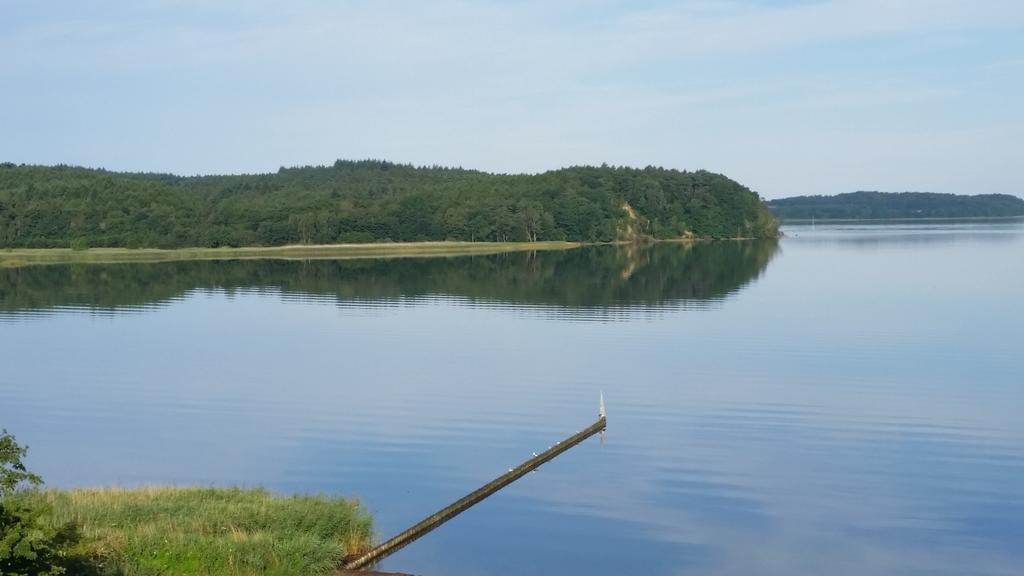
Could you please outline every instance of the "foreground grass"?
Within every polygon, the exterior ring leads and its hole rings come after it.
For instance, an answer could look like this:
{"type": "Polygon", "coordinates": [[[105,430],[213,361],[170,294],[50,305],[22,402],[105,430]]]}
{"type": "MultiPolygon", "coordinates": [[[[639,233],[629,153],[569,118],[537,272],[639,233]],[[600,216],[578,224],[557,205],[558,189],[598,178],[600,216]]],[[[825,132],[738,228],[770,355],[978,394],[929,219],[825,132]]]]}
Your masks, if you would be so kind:
{"type": "Polygon", "coordinates": [[[369,547],[372,535],[370,516],[354,501],[338,498],[306,496],[280,497],[263,490],[158,487],[137,489],[106,489],[50,490],[23,495],[51,508],[49,520],[62,527],[70,521],[79,527],[82,539],[74,553],[79,566],[68,571],[75,574],[130,576],[183,575],[210,576],[310,576],[332,574],[344,556],[369,547]]]}
{"type": "Polygon", "coordinates": [[[98,248],[83,250],[59,249],[0,249],[0,267],[87,262],[93,263],[144,262],[195,260],[242,259],[331,259],[397,257],[450,256],[538,250],[557,250],[578,247],[580,243],[553,241],[547,242],[426,242],[317,245],[296,245],[273,247],[211,248],[156,249],[98,248]]]}

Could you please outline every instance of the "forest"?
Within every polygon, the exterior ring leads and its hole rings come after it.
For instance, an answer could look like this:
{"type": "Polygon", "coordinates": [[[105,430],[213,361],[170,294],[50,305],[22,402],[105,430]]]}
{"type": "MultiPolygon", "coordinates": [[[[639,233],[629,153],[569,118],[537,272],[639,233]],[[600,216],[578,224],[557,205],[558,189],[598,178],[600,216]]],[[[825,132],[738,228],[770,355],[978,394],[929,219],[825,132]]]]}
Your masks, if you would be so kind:
{"type": "Polygon", "coordinates": [[[376,160],[338,161],[332,165],[285,168],[269,174],[206,176],[114,172],[79,167],[0,164],[0,248],[83,248],[96,247],[156,248],[264,246],[437,240],[523,242],[553,240],[600,242],[641,239],[702,238],[761,238],[778,236],[778,223],[755,192],[722,175],[704,171],[688,172],[661,168],[573,167],[536,174],[493,174],[460,168],[422,167],[376,160]]]}
{"type": "Polygon", "coordinates": [[[801,196],[769,200],[766,205],[782,220],[812,219],[885,219],[908,218],[1005,217],[1024,215],[1024,199],[1005,194],[965,195],[915,192],[890,193],[861,191],[830,196],[801,196]]]}

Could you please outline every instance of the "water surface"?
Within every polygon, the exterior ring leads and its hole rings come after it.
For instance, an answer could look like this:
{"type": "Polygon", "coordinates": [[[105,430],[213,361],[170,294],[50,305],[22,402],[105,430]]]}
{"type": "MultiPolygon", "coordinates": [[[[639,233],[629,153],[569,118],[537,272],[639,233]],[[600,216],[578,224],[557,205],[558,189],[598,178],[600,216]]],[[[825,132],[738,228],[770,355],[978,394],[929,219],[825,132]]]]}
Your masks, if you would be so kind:
{"type": "Polygon", "coordinates": [[[781,242],[731,242],[451,258],[350,261],[247,261],[28,267],[0,272],[0,423],[32,446],[30,465],[54,485],[235,484],[360,496],[374,514],[382,537],[395,533],[595,419],[599,390],[608,399],[609,427],[604,444],[588,441],[387,560],[382,568],[448,576],[522,573],[649,574],[1018,574],[1024,571],[1024,302],[1024,224],[1010,222],[789,226],[781,242]]]}

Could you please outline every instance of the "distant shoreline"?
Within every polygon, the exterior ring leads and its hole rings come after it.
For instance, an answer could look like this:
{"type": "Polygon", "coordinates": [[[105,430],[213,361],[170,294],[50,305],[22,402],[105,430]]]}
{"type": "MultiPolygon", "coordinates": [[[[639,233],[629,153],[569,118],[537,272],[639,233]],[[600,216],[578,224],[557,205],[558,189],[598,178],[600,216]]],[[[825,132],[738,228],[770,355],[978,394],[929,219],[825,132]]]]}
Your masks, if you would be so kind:
{"type": "Polygon", "coordinates": [[[784,221],[819,219],[858,220],[898,220],[984,218],[998,218],[1024,216],[1024,199],[1014,195],[1002,194],[961,195],[944,193],[920,192],[895,192],[859,191],[828,196],[799,196],[767,200],[766,204],[778,219],[784,221]]]}
{"type": "Polygon", "coordinates": [[[1024,215],[1010,215],[1008,216],[964,216],[942,217],[904,217],[880,218],[779,218],[781,224],[794,223],[813,223],[811,222],[840,223],[871,222],[906,222],[953,221],[981,221],[1004,220],[1020,220],[1024,219],[1024,215]]]}

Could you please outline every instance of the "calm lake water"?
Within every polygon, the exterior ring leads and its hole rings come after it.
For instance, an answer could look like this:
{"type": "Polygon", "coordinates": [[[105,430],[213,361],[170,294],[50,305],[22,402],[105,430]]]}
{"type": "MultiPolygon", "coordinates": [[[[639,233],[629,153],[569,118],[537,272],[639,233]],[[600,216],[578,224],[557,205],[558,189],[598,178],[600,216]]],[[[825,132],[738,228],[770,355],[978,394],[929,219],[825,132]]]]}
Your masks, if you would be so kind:
{"type": "Polygon", "coordinates": [[[388,537],[594,420],[600,391],[606,395],[609,425],[604,445],[592,438],[384,562],[383,568],[434,576],[541,574],[957,574],[1022,574],[1024,561],[1024,224],[1018,222],[789,226],[780,242],[732,242],[417,260],[179,263],[33,267],[0,272],[0,423],[31,446],[30,465],[55,486],[170,484],[263,485],[277,491],[358,495],[375,515],[380,536],[388,537]]]}

